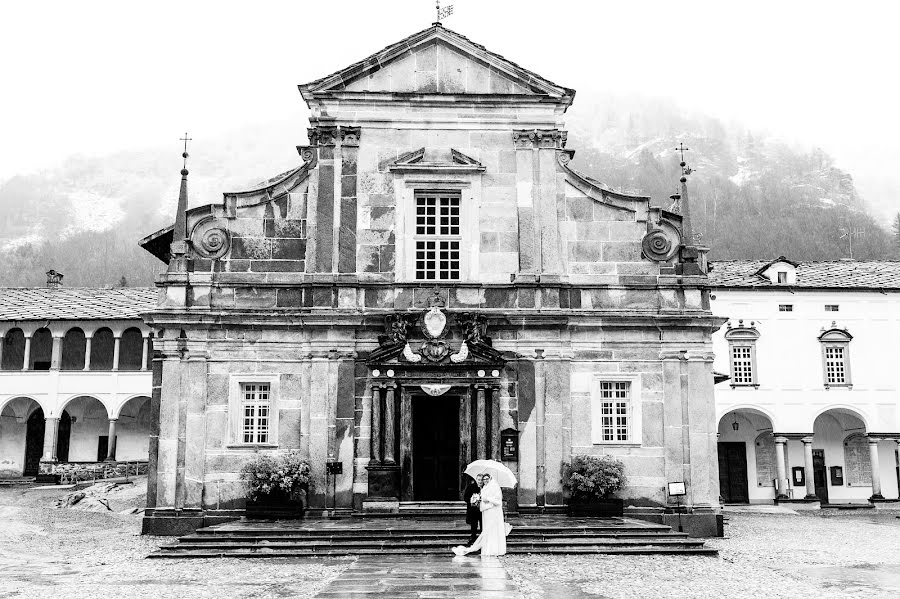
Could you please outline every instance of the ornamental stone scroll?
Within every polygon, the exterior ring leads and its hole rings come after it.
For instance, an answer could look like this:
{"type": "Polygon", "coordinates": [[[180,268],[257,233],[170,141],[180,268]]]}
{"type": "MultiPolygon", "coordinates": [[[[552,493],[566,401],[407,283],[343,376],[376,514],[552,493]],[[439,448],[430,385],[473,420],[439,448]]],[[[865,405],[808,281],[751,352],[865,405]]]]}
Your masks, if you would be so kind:
{"type": "Polygon", "coordinates": [[[682,242],[681,233],[675,225],[669,221],[662,219],[647,231],[641,242],[642,250],[645,257],[656,262],[664,262],[672,259],[676,254],[682,242]]]}
{"type": "Polygon", "coordinates": [[[190,240],[195,253],[202,258],[211,259],[217,259],[223,257],[228,251],[230,247],[230,236],[227,227],[224,222],[210,216],[203,219],[196,223],[191,231],[190,240]]]}

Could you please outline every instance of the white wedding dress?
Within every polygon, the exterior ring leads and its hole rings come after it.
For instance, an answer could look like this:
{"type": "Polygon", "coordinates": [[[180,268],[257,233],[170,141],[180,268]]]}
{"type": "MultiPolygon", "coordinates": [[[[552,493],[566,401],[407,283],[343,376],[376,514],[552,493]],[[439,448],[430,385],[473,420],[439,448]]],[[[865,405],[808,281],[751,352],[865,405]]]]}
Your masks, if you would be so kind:
{"type": "Polygon", "coordinates": [[[482,556],[497,556],[506,554],[506,537],[512,528],[504,521],[502,502],[502,490],[496,481],[492,480],[481,489],[482,532],[471,546],[455,546],[452,551],[458,556],[464,555],[480,550],[482,556]]]}

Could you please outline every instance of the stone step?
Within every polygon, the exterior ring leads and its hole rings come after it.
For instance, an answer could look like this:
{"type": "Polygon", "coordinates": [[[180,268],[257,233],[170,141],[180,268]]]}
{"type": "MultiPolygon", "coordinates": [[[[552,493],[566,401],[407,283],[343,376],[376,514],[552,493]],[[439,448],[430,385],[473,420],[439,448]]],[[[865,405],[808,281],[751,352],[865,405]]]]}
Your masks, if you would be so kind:
{"type": "MultiPolygon", "coordinates": [[[[463,539],[468,537],[469,530],[457,530],[432,533],[421,533],[405,532],[401,534],[386,534],[382,531],[359,531],[355,534],[331,534],[327,532],[314,532],[292,535],[231,535],[227,534],[211,535],[188,535],[180,538],[179,542],[204,543],[217,543],[226,542],[239,543],[282,542],[301,542],[320,541],[341,542],[345,540],[361,540],[376,539],[391,540],[397,542],[402,541],[452,539],[463,539]]],[[[548,532],[544,531],[524,532],[515,530],[510,534],[509,539],[585,539],[618,538],[653,539],[664,535],[665,538],[688,538],[687,533],[646,531],[567,532],[548,532]]]]}
{"type": "MultiPolygon", "coordinates": [[[[316,550],[312,549],[294,548],[290,550],[270,550],[254,551],[245,549],[217,550],[207,548],[199,549],[184,549],[153,553],[147,557],[157,559],[176,558],[279,558],[302,557],[331,557],[353,555],[451,555],[450,547],[439,547],[432,549],[392,547],[393,548],[354,548],[350,549],[338,548],[316,550]]],[[[717,555],[717,550],[701,546],[679,547],[645,545],[632,547],[612,547],[601,545],[592,546],[538,547],[524,547],[508,546],[507,553],[512,554],[594,554],[617,555],[702,555],[713,556],[717,555]]]]}
{"type": "MultiPolygon", "coordinates": [[[[326,534],[332,536],[352,536],[363,533],[390,536],[456,534],[469,534],[469,528],[460,526],[456,527],[376,528],[340,527],[326,528],[322,527],[278,526],[263,527],[250,524],[237,527],[228,526],[203,528],[196,531],[197,535],[246,537],[265,536],[296,536],[326,534]]],[[[560,527],[542,526],[518,526],[513,524],[513,534],[587,534],[630,533],[635,532],[657,534],[665,534],[671,532],[671,527],[651,524],[635,526],[631,525],[605,525],[560,527]]]]}

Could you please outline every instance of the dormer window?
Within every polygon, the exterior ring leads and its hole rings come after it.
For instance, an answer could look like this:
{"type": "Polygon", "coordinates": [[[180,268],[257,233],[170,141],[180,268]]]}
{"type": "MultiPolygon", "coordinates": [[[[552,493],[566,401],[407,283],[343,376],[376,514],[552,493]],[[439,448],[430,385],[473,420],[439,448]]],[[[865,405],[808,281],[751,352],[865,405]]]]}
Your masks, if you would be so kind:
{"type": "Polygon", "coordinates": [[[746,386],[758,387],[756,357],[756,343],[760,335],[752,321],[749,327],[745,326],[743,320],[739,320],[737,327],[732,328],[730,322],[725,335],[729,348],[729,361],[731,369],[731,387],[746,386]]]}
{"type": "Polygon", "coordinates": [[[777,282],[780,284],[787,284],[788,282],[788,273],[785,271],[778,271],[777,274],[777,282]]]}
{"type": "Polygon", "coordinates": [[[784,285],[795,285],[797,282],[797,269],[800,264],[790,260],[783,256],[780,257],[764,265],[754,274],[768,281],[773,284],[784,285]]]}
{"type": "Polygon", "coordinates": [[[838,328],[833,320],[830,328],[822,332],[818,337],[822,347],[822,359],[824,384],[826,388],[835,387],[852,387],[852,383],[850,367],[850,342],[853,338],[846,329],[838,328]]]}

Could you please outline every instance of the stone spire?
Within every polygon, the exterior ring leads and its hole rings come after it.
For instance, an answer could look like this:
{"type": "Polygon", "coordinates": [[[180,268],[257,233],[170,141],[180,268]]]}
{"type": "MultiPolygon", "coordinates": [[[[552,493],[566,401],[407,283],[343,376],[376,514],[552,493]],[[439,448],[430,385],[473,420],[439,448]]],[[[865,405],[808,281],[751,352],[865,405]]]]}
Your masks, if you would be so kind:
{"type": "Polygon", "coordinates": [[[707,272],[706,255],[708,248],[700,246],[693,231],[690,209],[690,204],[687,185],[687,176],[692,173],[692,169],[686,165],[684,158],[684,152],[690,150],[681,143],[674,149],[680,153],[680,165],[681,169],[680,186],[680,193],[673,197],[679,205],[682,218],[682,241],[680,253],[680,274],[687,275],[703,275],[707,272]]]}
{"type": "Polygon", "coordinates": [[[690,150],[680,143],[676,150],[680,152],[681,156],[680,165],[682,172],[680,179],[680,200],[682,219],[682,227],[683,245],[687,246],[691,246],[695,245],[690,214],[690,204],[688,195],[687,180],[687,175],[691,174],[692,169],[686,166],[684,158],[684,152],[690,150]]]}
{"type": "Polygon", "coordinates": [[[187,240],[188,236],[187,227],[187,219],[186,214],[188,206],[188,198],[187,177],[189,173],[186,167],[186,161],[189,155],[187,151],[187,143],[191,140],[185,132],[185,137],[180,140],[184,141],[183,162],[183,167],[181,171],[181,182],[179,195],[176,212],[176,217],[171,246],[171,252],[170,271],[175,270],[185,270],[179,266],[184,265],[187,252],[187,240]]]}

